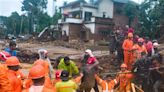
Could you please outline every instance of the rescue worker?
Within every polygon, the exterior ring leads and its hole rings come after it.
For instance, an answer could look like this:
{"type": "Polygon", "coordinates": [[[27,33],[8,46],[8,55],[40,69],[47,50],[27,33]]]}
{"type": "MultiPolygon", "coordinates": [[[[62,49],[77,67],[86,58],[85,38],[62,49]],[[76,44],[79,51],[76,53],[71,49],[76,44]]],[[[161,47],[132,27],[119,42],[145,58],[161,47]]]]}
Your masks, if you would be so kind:
{"type": "Polygon", "coordinates": [[[16,43],[13,41],[12,41],[9,43],[9,47],[7,48],[5,48],[6,53],[7,52],[12,56],[17,56],[16,47],[16,43]]]}
{"type": "Polygon", "coordinates": [[[132,60],[130,62],[129,70],[131,70],[133,66],[132,66],[136,61],[137,59],[141,58],[140,51],[139,53],[139,48],[137,44],[135,44],[134,46],[133,44],[132,51],[132,60]]]}
{"type": "Polygon", "coordinates": [[[63,70],[61,74],[61,77],[62,81],[57,83],[56,84],[55,86],[56,92],[76,92],[76,91],[78,87],[76,83],[71,80],[69,80],[69,72],[65,70],[63,70]]]}
{"type": "Polygon", "coordinates": [[[12,85],[11,85],[7,75],[7,71],[5,67],[6,66],[3,66],[0,62],[0,91],[3,92],[16,92],[12,90],[14,89],[13,88],[12,85]]]}
{"type": "Polygon", "coordinates": [[[11,83],[13,91],[14,92],[21,92],[22,90],[22,84],[21,75],[18,71],[20,66],[19,67],[20,63],[17,57],[13,56],[11,57],[9,57],[6,61],[5,63],[8,69],[7,71],[7,75],[10,83],[11,83]]]}
{"type": "MultiPolygon", "coordinates": [[[[39,59],[34,62],[34,66],[40,65],[44,68],[45,76],[45,83],[44,81],[45,84],[44,85],[51,87],[52,85],[51,78],[50,80],[49,73],[49,67],[48,62],[44,62],[46,61],[39,59]]],[[[30,87],[33,83],[32,84],[32,79],[29,78],[25,80],[23,84],[23,87],[26,89],[30,87]]]]}
{"type": "Polygon", "coordinates": [[[28,78],[29,77],[31,80],[32,78],[32,83],[34,83],[30,86],[31,87],[22,91],[24,92],[56,92],[54,88],[51,86],[49,86],[45,85],[45,77],[46,73],[44,67],[40,65],[35,65],[37,66],[34,66],[30,69],[29,74],[28,78]]]}
{"type": "Polygon", "coordinates": [[[53,85],[57,84],[56,83],[61,81],[60,77],[61,73],[60,69],[59,71],[58,69],[55,73],[55,80],[53,81],[53,85]]]}
{"type": "Polygon", "coordinates": [[[164,74],[162,66],[162,63],[163,59],[162,54],[156,54],[152,56],[152,68],[157,68],[151,71],[152,75],[151,74],[152,79],[154,82],[153,86],[154,92],[159,92],[159,88],[163,81],[164,74]]]}
{"type": "Polygon", "coordinates": [[[40,49],[39,51],[38,49],[39,59],[45,60],[43,61],[48,62],[49,66],[49,73],[50,79],[53,71],[53,67],[52,67],[50,59],[48,57],[48,51],[44,49],[40,49]]]}
{"type": "MultiPolygon", "coordinates": [[[[93,54],[91,50],[89,49],[88,48],[85,52],[84,58],[82,64],[83,62],[84,66],[85,64],[88,70],[92,69],[96,69],[95,70],[100,67],[98,67],[99,62],[93,54]]],[[[95,92],[99,92],[98,86],[96,81],[95,84],[94,88],[95,92]]]]}
{"type": "Polygon", "coordinates": [[[128,34],[128,38],[124,40],[122,47],[124,51],[124,63],[129,67],[130,66],[130,62],[132,59],[132,54],[131,50],[132,52],[133,42],[133,35],[134,34],[130,33],[128,34]]]}
{"type": "Polygon", "coordinates": [[[95,67],[99,64],[99,62],[93,54],[91,50],[89,49],[88,48],[85,52],[84,58],[82,63],[86,63],[84,64],[88,65],[88,68],[91,69],[95,67]]]}
{"type": "MultiPolygon", "coordinates": [[[[62,81],[60,78],[61,73],[62,71],[61,70],[57,70],[55,73],[55,80],[53,81],[53,85],[54,85],[58,82],[62,81]]],[[[84,74],[80,73],[80,76],[79,76],[74,79],[72,79],[75,83],[79,83],[80,82],[82,77],[84,76],[82,75],[84,74]]]]}
{"type": "Polygon", "coordinates": [[[158,49],[159,45],[156,41],[155,43],[153,43],[152,55],[154,55],[158,53],[159,52],[158,49]]]}
{"type": "Polygon", "coordinates": [[[152,41],[150,41],[149,37],[145,37],[145,46],[147,50],[148,54],[148,56],[151,56],[153,47],[153,45],[152,41]]]}
{"type": "Polygon", "coordinates": [[[67,70],[69,73],[69,77],[71,77],[75,75],[79,74],[79,72],[78,68],[75,63],[71,60],[70,59],[70,58],[66,56],[67,57],[65,57],[62,59],[61,59],[59,64],[58,67],[59,70],[67,70]]]}
{"type": "Polygon", "coordinates": [[[144,39],[143,38],[139,38],[138,40],[139,52],[141,53],[145,52],[144,53],[148,54],[147,50],[144,44],[144,39]]]}
{"type": "Polygon", "coordinates": [[[123,63],[124,64],[121,64],[120,68],[121,66],[121,70],[119,74],[117,75],[116,80],[118,81],[119,85],[119,92],[131,92],[131,81],[133,77],[133,76],[130,72],[129,70],[128,72],[127,65],[123,63]]]}
{"type": "Polygon", "coordinates": [[[116,84],[117,84],[117,80],[116,79],[112,80],[111,78],[107,77],[106,76],[105,80],[101,79],[98,75],[95,74],[95,77],[97,82],[102,88],[102,92],[113,92],[113,89],[116,84]]]}

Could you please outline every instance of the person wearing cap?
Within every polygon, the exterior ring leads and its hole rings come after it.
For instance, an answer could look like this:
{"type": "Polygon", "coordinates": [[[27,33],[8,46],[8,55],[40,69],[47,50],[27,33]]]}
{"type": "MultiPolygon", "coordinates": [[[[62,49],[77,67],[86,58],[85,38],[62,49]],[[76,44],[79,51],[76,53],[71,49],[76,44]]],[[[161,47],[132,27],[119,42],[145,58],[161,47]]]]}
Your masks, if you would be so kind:
{"type": "Polygon", "coordinates": [[[16,47],[16,43],[13,41],[12,41],[9,43],[9,47],[7,48],[5,48],[6,53],[7,52],[12,56],[17,56],[16,47]]]}
{"type": "Polygon", "coordinates": [[[7,71],[7,75],[10,83],[12,85],[12,89],[15,90],[12,92],[21,92],[22,90],[22,83],[21,76],[19,68],[20,68],[20,63],[17,57],[13,56],[11,57],[9,57],[6,61],[5,63],[8,69],[7,71]],[[19,69],[19,73],[18,71],[19,69]]]}
{"type": "Polygon", "coordinates": [[[116,84],[117,84],[117,80],[115,79],[112,80],[110,77],[112,76],[106,76],[104,79],[104,80],[100,78],[96,73],[95,76],[97,82],[101,87],[102,88],[102,92],[113,92],[113,89],[116,84]]]}
{"type": "Polygon", "coordinates": [[[139,38],[138,40],[138,44],[139,48],[138,49],[140,53],[141,55],[141,53],[145,53],[148,54],[147,50],[144,44],[144,39],[143,38],[139,38]]]}
{"type": "Polygon", "coordinates": [[[12,85],[11,85],[7,75],[7,70],[5,66],[0,63],[0,92],[16,92],[12,90],[14,89],[13,88],[12,85]]]}
{"type": "Polygon", "coordinates": [[[29,73],[28,78],[31,79],[33,84],[29,87],[31,88],[28,88],[22,91],[25,92],[57,92],[54,90],[56,89],[51,86],[49,86],[45,85],[45,82],[46,78],[45,77],[46,73],[44,67],[40,65],[35,65],[37,66],[33,66],[30,70],[29,73]]]}
{"type": "Polygon", "coordinates": [[[133,78],[134,77],[133,74],[132,75],[130,71],[128,71],[127,66],[127,65],[123,63],[123,65],[122,63],[120,67],[121,69],[121,70],[117,76],[116,79],[119,84],[119,92],[131,92],[131,81],[133,78]]]}
{"type": "Polygon", "coordinates": [[[124,40],[122,47],[124,51],[124,63],[129,66],[130,63],[129,63],[132,59],[132,54],[131,50],[132,52],[133,42],[133,34],[132,33],[128,33],[128,38],[124,40]]]}
{"type": "MultiPolygon", "coordinates": [[[[83,59],[82,62],[83,66],[86,66],[88,70],[95,69],[95,70],[100,67],[98,67],[99,62],[93,54],[91,50],[90,49],[86,49],[88,50],[85,50],[85,54],[83,59]]],[[[98,86],[96,81],[95,83],[94,90],[97,92],[99,92],[98,86]]]]}
{"type": "Polygon", "coordinates": [[[41,59],[45,61],[46,62],[48,62],[49,72],[49,73],[50,79],[53,72],[53,67],[52,67],[50,59],[48,57],[48,51],[44,49],[40,49],[38,50],[39,58],[40,59],[41,59]]]}
{"type": "Polygon", "coordinates": [[[55,86],[56,92],[76,92],[77,88],[78,88],[77,84],[73,81],[69,79],[69,72],[65,70],[64,69],[61,73],[61,76],[60,77],[62,81],[57,83],[56,84],[55,86]]]}
{"type": "Polygon", "coordinates": [[[91,70],[92,67],[93,68],[99,64],[99,62],[93,54],[91,50],[89,49],[88,48],[85,52],[84,59],[83,57],[82,63],[89,66],[91,70]]]}
{"type": "Polygon", "coordinates": [[[79,73],[78,66],[77,68],[76,64],[67,56],[61,59],[59,64],[58,67],[59,70],[67,70],[69,72],[69,76],[72,77],[74,75],[78,75],[79,73]]]}
{"type": "MultiPolygon", "coordinates": [[[[54,85],[58,82],[62,81],[60,77],[62,71],[61,70],[57,70],[55,73],[55,80],[53,81],[53,85],[54,85]]],[[[71,80],[74,81],[76,83],[80,83],[81,79],[83,76],[82,72],[81,74],[80,72],[80,76],[77,77],[71,80]]]]}

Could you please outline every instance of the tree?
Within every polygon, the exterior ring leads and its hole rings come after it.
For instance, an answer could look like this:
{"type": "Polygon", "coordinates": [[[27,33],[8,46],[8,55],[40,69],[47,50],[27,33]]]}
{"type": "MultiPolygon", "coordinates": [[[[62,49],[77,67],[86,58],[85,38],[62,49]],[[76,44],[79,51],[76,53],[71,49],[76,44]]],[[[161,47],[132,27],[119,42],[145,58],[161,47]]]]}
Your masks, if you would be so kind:
{"type": "Polygon", "coordinates": [[[161,35],[160,30],[160,25],[163,25],[164,23],[164,22],[161,21],[164,21],[163,12],[164,14],[164,1],[162,0],[146,0],[140,5],[139,20],[140,24],[141,28],[140,26],[140,32],[139,30],[140,34],[142,34],[144,36],[148,36],[152,38],[152,39],[159,38],[161,36],[160,33],[161,35]]]}
{"type": "Polygon", "coordinates": [[[39,16],[38,17],[38,23],[37,32],[38,32],[42,31],[45,27],[50,26],[52,24],[51,17],[46,13],[44,13],[39,16]]]}
{"type": "Polygon", "coordinates": [[[58,19],[61,19],[62,15],[60,11],[56,9],[55,12],[55,13],[52,18],[53,21],[52,22],[55,26],[58,22],[58,19]]]}
{"type": "Polygon", "coordinates": [[[12,12],[11,16],[7,17],[5,22],[3,23],[6,25],[7,29],[7,33],[18,35],[20,32],[20,19],[21,21],[20,15],[16,12],[12,12]]]}
{"type": "Polygon", "coordinates": [[[124,14],[128,17],[129,21],[130,22],[128,22],[130,26],[132,22],[137,15],[138,13],[138,4],[135,3],[131,1],[129,1],[124,7],[124,14]]]}
{"type": "Polygon", "coordinates": [[[40,20],[39,21],[39,16],[45,15],[44,14],[44,12],[47,7],[47,2],[48,4],[47,0],[23,0],[22,5],[23,3],[22,10],[22,11],[26,11],[28,13],[29,23],[29,33],[32,33],[35,26],[34,26],[35,24],[38,28],[40,25],[38,24],[40,20]]]}

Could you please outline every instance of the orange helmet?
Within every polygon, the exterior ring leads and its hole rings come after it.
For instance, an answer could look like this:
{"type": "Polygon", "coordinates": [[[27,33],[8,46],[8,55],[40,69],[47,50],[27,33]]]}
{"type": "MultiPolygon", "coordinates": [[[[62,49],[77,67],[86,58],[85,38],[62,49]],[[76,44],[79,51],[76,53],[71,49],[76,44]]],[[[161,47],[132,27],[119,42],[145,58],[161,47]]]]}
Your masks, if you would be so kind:
{"type": "Polygon", "coordinates": [[[28,77],[32,79],[37,79],[45,76],[45,68],[44,70],[43,66],[39,65],[35,65],[37,66],[34,66],[30,69],[28,77]]]}
{"type": "Polygon", "coordinates": [[[56,79],[60,79],[61,71],[59,70],[58,69],[55,73],[55,77],[56,79]]]}
{"type": "Polygon", "coordinates": [[[139,38],[138,41],[139,42],[144,42],[144,39],[143,38],[139,38]]]}
{"type": "Polygon", "coordinates": [[[35,65],[44,65],[45,61],[41,59],[39,59],[35,61],[34,64],[35,65]]]}
{"type": "Polygon", "coordinates": [[[123,65],[122,63],[120,67],[123,68],[127,68],[127,65],[123,63],[123,65]]]}
{"type": "Polygon", "coordinates": [[[133,33],[128,33],[128,37],[132,38],[133,37],[133,33]]]}
{"type": "Polygon", "coordinates": [[[20,65],[19,59],[17,57],[13,56],[11,57],[10,57],[6,60],[5,64],[8,66],[15,66],[20,65]]]}

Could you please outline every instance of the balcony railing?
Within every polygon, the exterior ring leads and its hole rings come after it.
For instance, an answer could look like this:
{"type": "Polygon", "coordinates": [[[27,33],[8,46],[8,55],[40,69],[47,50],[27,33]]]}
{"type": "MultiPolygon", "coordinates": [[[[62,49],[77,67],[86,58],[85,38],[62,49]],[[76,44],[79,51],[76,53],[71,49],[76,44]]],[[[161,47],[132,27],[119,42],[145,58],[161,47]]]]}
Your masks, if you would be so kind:
{"type": "Polygon", "coordinates": [[[59,19],[58,22],[59,24],[64,23],[78,23],[78,24],[83,22],[83,20],[82,19],[72,18],[66,18],[64,19],[59,19]]]}

